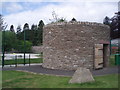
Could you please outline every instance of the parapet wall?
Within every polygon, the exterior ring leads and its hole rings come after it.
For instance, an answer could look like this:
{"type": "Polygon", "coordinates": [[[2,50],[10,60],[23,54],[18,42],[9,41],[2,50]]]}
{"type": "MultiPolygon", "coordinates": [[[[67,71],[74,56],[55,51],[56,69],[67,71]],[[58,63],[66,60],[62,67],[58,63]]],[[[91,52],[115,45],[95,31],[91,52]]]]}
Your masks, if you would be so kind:
{"type": "Polygon", "coordinates": [[[43,48],[44,46],[43,55],[43,67],[47,68],[56,69],[77,70],[76,69],[79,67],[84,67],[88,68],[93,69],[94,59],[94,45],[100,43],[101,43],[101,41],[109,42],[110,38],[110,30],[108,26],[99,23],[83,22],[65,22],[63,23],[59,23],[49,24],[44,27],[43,34],[43,48]]]}
{"type": "Polygon", "coordinates": [[[50,26],[59,25],[65,25],[68,24],[66,25],[70,24],[68,25],[75,24],[88,25],[95,26],[99,26],[108,27],[109,29],[109,26],[101,23],[91,22],[83,22],[80,21],[76,22],[62,22],[56,23],[48,24],[44,27],[50,26]]]}

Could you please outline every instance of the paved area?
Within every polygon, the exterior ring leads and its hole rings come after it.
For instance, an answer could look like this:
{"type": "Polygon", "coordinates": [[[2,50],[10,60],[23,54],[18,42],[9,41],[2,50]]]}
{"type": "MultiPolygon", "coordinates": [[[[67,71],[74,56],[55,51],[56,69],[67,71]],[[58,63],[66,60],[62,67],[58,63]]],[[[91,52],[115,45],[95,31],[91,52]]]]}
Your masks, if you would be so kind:
{"type": "MultiPolygon", "coordinates": [[[[28,64],[23,65],[25,64],[17,64],[17,67],[20,66],[22,67],[27,66],[40,65],[42,65],[42,63],[31,63],[30,65],[28,64]]],[[[15,63],[14,65],[5,65],[4,68],[10,68],[13,67],[11,68],[16,67],[15,63]]],[[[1,68],[2,68],[2,64],[0,67],[1,68]]]]}
{"type": "MultiPolygon", "coordinates": [[[[44,68],[43,69],[42,65],[33,65],[29,66],[25,66],[11,67],[6,67],[2,68],[3,71],[8,70],[20,70],[30,72],[44,74],[56,75],[63,76],[72,76],[73,75],[75,71],[71,70],[55,70],[44,68]]],[[[115,67],[110,67],[98,70],[91,71],[94,77],[95,76],[103,75],[112,74],[117,74],[118,72],[118,67],[117,66],[115,67]]]]}

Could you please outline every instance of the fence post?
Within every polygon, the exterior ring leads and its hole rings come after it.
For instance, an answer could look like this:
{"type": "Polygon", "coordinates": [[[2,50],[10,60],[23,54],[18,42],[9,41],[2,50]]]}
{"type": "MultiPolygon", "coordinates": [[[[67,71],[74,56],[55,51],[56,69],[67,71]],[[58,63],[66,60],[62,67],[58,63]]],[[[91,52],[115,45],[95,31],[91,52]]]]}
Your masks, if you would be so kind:
{"type": "Polygon", "coordinates": [[[30,53],[29,55],[29,67],[30,65],[30,53]]]}
{"type": "Polygon", "coordinates": [[[25,55],[26,51],[26,32],[25,31],[27,30],[24,30],[24,66],[26,63],[25,55]]]}
{"type": "Polygon", "coordinates": [[[4,57],[5,57],[3,53],[2,60],[2,68],[3,68],[5,63],[4,62],[4,57]]]}
{"type": "Polygon", "coordinates": [[[2,69],[4,67],[4,63],[5,55],[5,30],[3,31],[2,44],[2,69]]]}
{"type": "Polygon", "coordinates": [[[15,67],[17,67],[17,55],[15,55],[15,67]]]}

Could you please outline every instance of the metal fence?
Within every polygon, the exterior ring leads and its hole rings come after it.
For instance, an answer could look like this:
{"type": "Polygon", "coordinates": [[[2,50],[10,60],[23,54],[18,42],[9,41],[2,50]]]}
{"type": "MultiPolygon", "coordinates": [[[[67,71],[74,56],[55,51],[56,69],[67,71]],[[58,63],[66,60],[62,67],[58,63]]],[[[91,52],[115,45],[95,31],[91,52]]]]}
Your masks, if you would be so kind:
{"type": "Polygon", "coordinates": [[[29,54],[28,58],[23,57],[25,58],[21,58],[19,57],[21,56],[17,55],[12,56],[12,57],[11,61],[9,58],[9,60],[5,60],[5,55],[3,56],[2,54],[2,59],[4,58],[4,60],[2,60],[2,64],[2,68],[6,65],[14,66],[17,67],[19,65],[24,65],[29,64],[30,67],[31,61],[31,55],[29,54]]]}

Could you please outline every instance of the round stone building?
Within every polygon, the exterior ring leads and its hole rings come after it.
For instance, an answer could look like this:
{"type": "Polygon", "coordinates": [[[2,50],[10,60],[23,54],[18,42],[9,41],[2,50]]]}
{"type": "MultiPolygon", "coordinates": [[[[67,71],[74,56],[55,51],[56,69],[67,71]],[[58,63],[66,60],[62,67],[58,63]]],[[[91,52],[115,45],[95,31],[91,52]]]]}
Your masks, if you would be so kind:
{"type": "Polygon", "coordinates": [[[64,23],[59,23],[49,24],[44,27],[43,34],[43,64],[42,66],[46,68],[55,69],[75,70],[79,67],[85,67],[91,69],[97,69],[106,67],[109,63],[108,64],[109,58],[109,48],[110,34],[110,30],[109,26],[102,24],[98,23],[84,22],[62,22],[64,23]]]}

